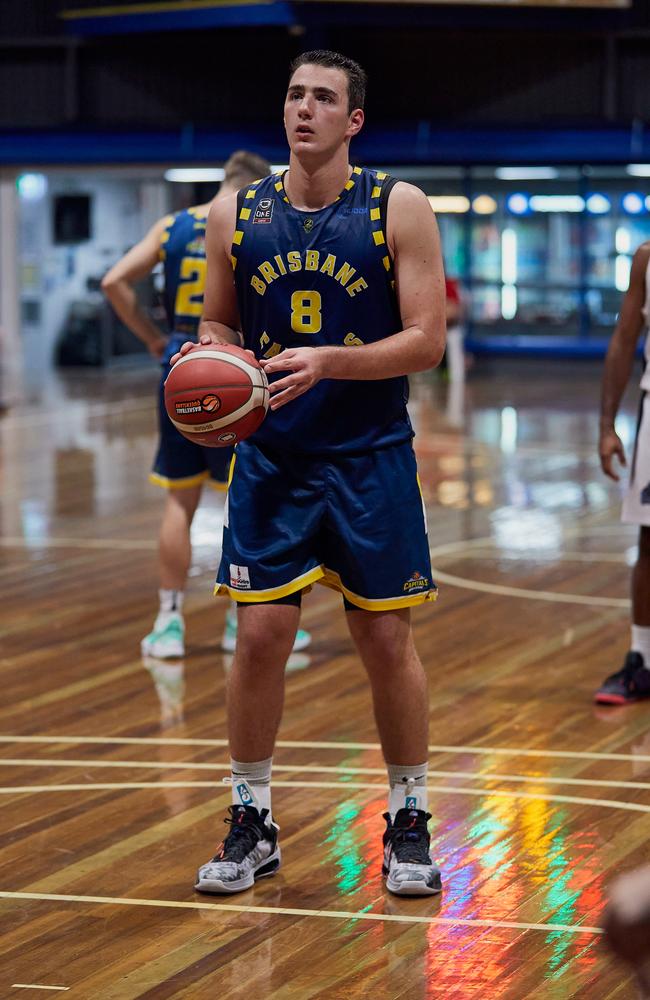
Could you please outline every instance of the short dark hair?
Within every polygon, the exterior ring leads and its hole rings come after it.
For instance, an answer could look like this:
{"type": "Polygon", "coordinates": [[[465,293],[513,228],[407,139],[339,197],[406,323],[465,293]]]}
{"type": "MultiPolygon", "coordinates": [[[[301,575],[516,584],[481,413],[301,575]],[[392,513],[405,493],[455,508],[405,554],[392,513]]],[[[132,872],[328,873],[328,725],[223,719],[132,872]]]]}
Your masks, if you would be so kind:
{"type": "Polygon", "coordinates": [[[367,75],[361,66],[353,60],[337,52],[326,50],[313,50],[301,54],[290,63],[290,79],[299,67],[306,64],[312,64],[341,70],[346,74],[348,82],[348,112],[350,113],[356,108],[364,109],[367,75]]]}
{"type": "Polygon", "coordinates": [[[224,165],[224,182],[234,188],[240,188],[271,173],[271,166],[261,155],[244,150],[240,150],[233,153],[224,165]]]}

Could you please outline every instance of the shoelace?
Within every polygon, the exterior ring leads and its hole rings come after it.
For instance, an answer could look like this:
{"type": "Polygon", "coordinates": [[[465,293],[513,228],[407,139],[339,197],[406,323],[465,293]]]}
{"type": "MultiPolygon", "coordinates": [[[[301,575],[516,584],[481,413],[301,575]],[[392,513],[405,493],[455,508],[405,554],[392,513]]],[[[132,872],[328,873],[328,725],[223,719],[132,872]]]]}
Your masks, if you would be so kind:
{"type": "Polygon", "coordinates": [[[231,818],[227,818],[223,821],[232,827],[212,860],[216,862],[229,862],[238,863],[251,851],[264,836],[262,829],[245,813],[240,813],[236,819],[235,812],[236,807],[230,806],[231,818]]]}
{"type": "Polygon", "coordinates": [[[395,855],[399,863],[431,864],[428,846],[428,839],[426,833],[411,826],[407,828],[398,827],[393,829],[390,834],[390,841],[395,855]]]}

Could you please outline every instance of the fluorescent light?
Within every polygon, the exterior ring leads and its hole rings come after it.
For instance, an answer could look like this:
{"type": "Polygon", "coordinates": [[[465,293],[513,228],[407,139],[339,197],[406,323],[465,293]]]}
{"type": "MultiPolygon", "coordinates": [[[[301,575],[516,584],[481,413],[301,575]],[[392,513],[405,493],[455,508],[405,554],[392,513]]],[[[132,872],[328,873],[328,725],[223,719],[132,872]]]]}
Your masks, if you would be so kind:
{"type": "Polygon", "coordinates": [[[611,208],[611,200],[606,196],[599,193],[591,193],[586,200],[586,210],[592,214],[605,214],[609,212],[611,208]]]}
{"type": "Polygon", "coordinates": [[[615,286],[618,291],[624,292],[628,290],[631,265],[631,258],[627,255],[618,255],[615,260],[615,286]]]}
{"type": "Polygon", "coordinates": [[[224,168],[193,167],[188,168],[172,168],[165,171],[164,179],[171,182],[197,183],[200,182],[222,182],[225,176],[224,168]]]}
{"type": "Polygon", "coordinates": [[[38,173],[27,173],[19,176],[16,182],[18,193],[20,198],[25,201],[34,201],[39,200],[44,197],[47,191],[47,179],[45,175],[38,173]]]}
{"type": "Polygon", "coordinates": [[[622,197],[622,206],[625,212],[629,214],[636,215],[642,213],[645,208],[645,202],[643,196],[635,192],[629,192],[622,197]]]}
{"type": "Polygon", "coordinates": [[[428,196],[428,200],[434,212],[445,213],[464,213],[469,211],[470,207],[470,203],[468,198],[464,196],[428,196]]]}
{"type": "Polygon", "coordinates": [[[527,180],[556,179],[559,175],[559,171],[553,167],[500,167],[495,170],[496,177],[502,180],[527,180]]]}
{"type": "Polygon", "coordinates": [[[517,280],[517,235],[513,229],[504,229],[501,235],[501,279],[504,284],[515,284],[517,280]]]}
{"type": "Polygon", "coordinates": [[[553,213],[569,212],[578,213],[584,211],[585,205],[584,199],[578,195],[533,195],[530,199],[530,207],[534,212],[553,213]]]}
{"type": "Polygon", "coordinates": [[[503,285],[501,291],[501,312],[503,319],[510,320],[515,317],[517,310],[517,288],[513,285],[503,285]]]}
{"type": "Polygon", "coordinates": [[[474,213],[481,215],[486,215],[493,214],[497,209],[497,201],[492,197],[486,194],[482,194],[475,197],[472,202],[472,209],[474,213]]]}
{"type": "Polygon", "coordinates": [[[512,214],[521,215],[526,214],[529,210],[529,200],[528,196],[522,193],[514,193],[508,197],[506,203],[508,209],[512,214]]]}
{"type": "Polygon", "coordinates": [[[650,164],[629,164],[626,168],[627,173],[631,176],[642,177],[650,177],[650,164]]]}
{"type": "Polygon", "coordinates": [[[625,254],[630,252],[631,244],[631,235],[629,230],[624,226],[616,228],[615,239],[615,249],[618,254],[625,254]]]}

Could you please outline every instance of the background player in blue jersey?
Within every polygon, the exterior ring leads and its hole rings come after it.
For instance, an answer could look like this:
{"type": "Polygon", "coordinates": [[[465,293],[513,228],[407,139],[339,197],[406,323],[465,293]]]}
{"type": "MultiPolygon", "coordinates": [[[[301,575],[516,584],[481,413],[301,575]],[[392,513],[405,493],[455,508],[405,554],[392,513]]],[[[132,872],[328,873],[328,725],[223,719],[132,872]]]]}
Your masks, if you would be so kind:
{"type": "Polygon", "coordinates": [[[299,621],[301,591],[318,580],[343,594],[349,628],[370,679],[376,719],[388,771],[390,789],[384,845],[384,871],[390,891],[416,895],[441,891],[440,873],[430,859],[427,804],[428,706],[426,677],[412,640],[410,607],[434,597],[424,512],[412,446],[413,433],[406,409],[408,373],[436,367],[443,355],[445,334],[445,287],[437,227],[428,202],[418,188],[349,164],[349,142],[364,125],[365,73],[356,63],[334,52],[307,52],[293,64],[284,110],[291,164],[286,174],[271,176],[212,206],[207,229],[208,271],[200,342],[242,343],[260,359],[271,381],[271,410],[258,432],[237,446],[216,589],[238,601],[239,637],[227,696],[233,787],[231,830],[216,856],[199,870],[196,889],[216,893],[241,891],[279,868],[280,856],[270,796],[271,759],[282,710],[285,664],[299,621]]]}
{"type": "MultiPolygon", "coordinates": [[[[159,537],[160,579],[160,607],[152,632],[143,639],[142,652],[158,657],[178,657],[184,654],[183,598],[191,556],[190,529],[204,482],[225,491],[233,450],[205,448],[187,440],[173,426],[166,413],[163,402],[163,384],[169,370],[169,359],[188,338],[195,339],[202,311],[206,269],[205,248],[205,229],[210,202],[161,218],[140,242],[127,253],[104,277],[102,287],[120,318],[162,364],[159,398],[159,444],[150,480],[168,491],[159,537]],[[164,334],[138,302],[134,285],[152,272],[160,261],[164,266],[164,301],[170,335],[164,334]]],[[[215,200],[235,193],[239,188],[268,173],[269,163],[254,153],[240,151],[233,154],[224,166],[225,176],[215,200]]],[[[228,611],[222,645],[227,650],[235,649],[236,619],[234,607],[228,611]]],[[[296,644],[303,648],[310,639],[303,632],[296,644]]]]}

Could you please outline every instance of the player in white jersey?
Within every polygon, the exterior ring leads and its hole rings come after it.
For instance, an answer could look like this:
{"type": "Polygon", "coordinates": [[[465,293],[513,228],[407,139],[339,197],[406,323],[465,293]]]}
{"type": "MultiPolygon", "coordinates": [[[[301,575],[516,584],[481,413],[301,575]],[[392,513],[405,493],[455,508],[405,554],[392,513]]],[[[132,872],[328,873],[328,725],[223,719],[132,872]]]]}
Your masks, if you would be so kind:
{"type": "MultiPolygon", "coordinates": [[[[650,698],[650,397],[650,335],[646,332],[644,373],[641,382],[641,397],[637,433],[631,462],[628,487],[623,501],[622,522],[639,525],[639,543],[637,560],[632,575],[632,612],[631,645],[621,669],[607,678],[595,694],[596,702],[604,704],[623,704],[650,698]]],[[[616,482],[620,478],[614,467],[615,456],[623,466],[627,465],[623,444],[615,429],[615,420],[620,403],[631,374],[638,341],[642,331],[650,326],[650,240],[638,248],[633,259],[629,288],[624,298],[616,327],[608,349],[602,383],[599,452],[602,470],[616,482]]]]}

